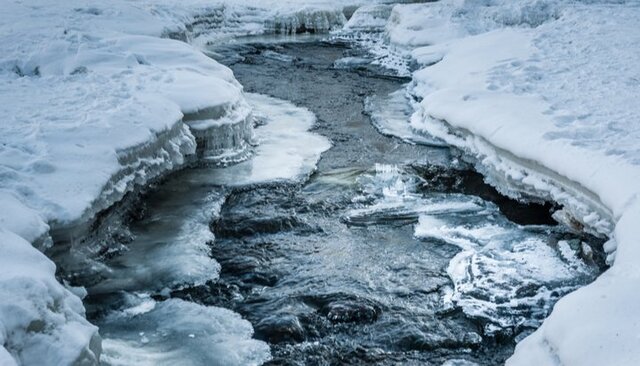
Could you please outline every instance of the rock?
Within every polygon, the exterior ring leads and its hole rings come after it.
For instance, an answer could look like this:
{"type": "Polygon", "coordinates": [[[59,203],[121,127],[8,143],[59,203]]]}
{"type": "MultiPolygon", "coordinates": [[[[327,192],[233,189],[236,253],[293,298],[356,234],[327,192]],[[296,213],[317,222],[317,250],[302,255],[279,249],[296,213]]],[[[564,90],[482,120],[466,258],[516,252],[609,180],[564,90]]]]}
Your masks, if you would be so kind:
{"type": "Polygon", "coordinates": [[[256,338],[264,340],[270,343],[296,343],[304,341],[305,337],[305,332],[297,316],[290,314],[276,314],[263,319],[255,326],[256,338]]]}

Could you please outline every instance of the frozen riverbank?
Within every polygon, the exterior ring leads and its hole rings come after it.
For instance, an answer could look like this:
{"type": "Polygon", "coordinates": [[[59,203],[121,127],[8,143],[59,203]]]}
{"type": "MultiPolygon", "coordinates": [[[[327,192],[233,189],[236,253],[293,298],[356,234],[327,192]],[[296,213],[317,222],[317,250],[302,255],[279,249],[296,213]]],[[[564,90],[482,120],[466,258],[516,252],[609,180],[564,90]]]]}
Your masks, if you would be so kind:
{"type": "Polygon", "coordinates": [[[636,182],[640,176],[638,124],[640,120],[640,110],[634,100],[640,91],[638,57],[640,8],[636,2],[611,4],[596,2],[586,4],[539,1],[509,2],[495,1],[480,5],[469,2],[444,1],[437,3],[395,7],[386,29],[396,52],[404,53],[419,65],[409,91],[415,101],[416,111],[411,122],[413,130],[424,131],[466,151],[487,180],[504,193],[516,198],[552,200],[565,206],[555,217],[569,225],[612,238],[604,247],[612,267],[595,282],[561,299],[540,329],[519,344],[508,364],[593,365],[609,364],[632,365],[640,362],[636,346],[640,320],[632,304],[637,304],[637,268],[640,207],[636,182]]]}
{"type": "MultiPolygon", "coordinates": [[[[31,245],[43,250],[52,244],[52,233],[57,242],[79,243],[94,216],[122,198],[125,194],[198,158],[225,163],[243,159],[251,150],[250,111],[239,85],[228,70],[185,43],[159,38],[172,36],[199,45],[248,34],[324,31],[341,27],[354,8],[330,1],[269,1],[252,7],[249,1],[230,1],[213,5],[197,0],[172,5],[169,1],[114,1],[107,5],[91,1],[73,1],[64,4],[37,0],[6,2],[0,22],[0,110],[6,119],[0,129],[0,294],[11,302],[0,302],[0,364],[95,363],[100,352],[97,328],[85,321],[80,289],[67,288],[56,281],[54,264],[31,245]]],[[[614,266],[595,283],[562,300],[540,330],[521,343],[512,362],[562,364],[638,363],[634,335],[639,330],[633,307],[638,272],[635,266],[640,209],[634,184],[638,177],[638,109],[633,96],[638,95],[638,6],[634,3],[557,4],[550,1],[502,2],[442,2],[434,4],[382,7],[360,12],[362,23],[350,22],[351,29],[386,30],[394,56],[378,63],[395,66],[403,56],[409,56],[424,69],[415,73],[411,93],[417,108],[411,128],[431,133],[475,156],[477,168],[504,192],[520,198],[552,199],[568,208],[557,216],[571,225],[614,238],[605,247],[614,266]]]]}
{"type": "Polygon", "coordinates": [[[199,0],[186,3],[117,1],[106,4],[90,1],[74,1],[62,4],[44,0],[10,1],[3,5],[3,16],[0,22],[0,110],[6,121],[0,127],[0,229],[2,246],[0,250],[0,290],[5,300],[0,305],[0,364],[70,364],[74,362],[96,363],[101,350],[97,328],[86,321],[80,298],[84,290],[65,287],[56,281],[54,264],[33,246],[45,251],[54,242],[68,246],[83,246],[88,253],[105,249],[83,241],[95,217],[131,192],[197,159],[226,164],[246,158],[253,144],[251,110],[231,72],[189,44],[160,37],[179,34],[193,41],[202,33],[219,35],[236,24],[247,26],[232,34],[239,35],[275,31],[288,32],[294,27],[327,29],[343,24],[342,7],[327,8],[327,3],[316,2],[300,13],[301,4],[292,3],[258,9],[242,2],[209,4],[199,0]],[[200,34],[197,27],[209,13],[221,14],[223,21],[218,28],[205,28],[200,34]],[[253,14],[253,23],[244,21],[253,14]]]}

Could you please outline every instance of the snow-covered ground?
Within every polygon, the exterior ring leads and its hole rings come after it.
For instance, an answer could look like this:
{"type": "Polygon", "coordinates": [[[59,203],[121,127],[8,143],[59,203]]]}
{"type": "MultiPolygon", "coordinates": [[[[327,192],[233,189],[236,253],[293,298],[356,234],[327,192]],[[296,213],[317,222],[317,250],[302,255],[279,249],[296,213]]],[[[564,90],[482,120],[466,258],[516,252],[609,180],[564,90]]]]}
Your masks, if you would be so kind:
{"type": "MultiPolygon", "coordinates": [[[[466,151],[489,182],[514,198],[555,200],[566,208],[555,216],[569,224],[611,238],[605,246],[612,267],[593,283],[561,299],[540,328],[518,345],[514,356],[507,363],[511,365],[635,365],[640,363],[639,341],[640,317],[634,307],[638,302],[640,211],[638,180],[640,176],[640,106],[636,100],[640,92],[640,3],[633,1],[603,2],[508,1],[444,1],[428,4],[399,5],[394,8],[387,26],[387,37],[396,52],[403,52],[419,65],[408,92],[417,100],[411,122],[412,129],[426,132],[466,151]]],[[[424,222],[421,230],[429,230],[424,222]]]]}

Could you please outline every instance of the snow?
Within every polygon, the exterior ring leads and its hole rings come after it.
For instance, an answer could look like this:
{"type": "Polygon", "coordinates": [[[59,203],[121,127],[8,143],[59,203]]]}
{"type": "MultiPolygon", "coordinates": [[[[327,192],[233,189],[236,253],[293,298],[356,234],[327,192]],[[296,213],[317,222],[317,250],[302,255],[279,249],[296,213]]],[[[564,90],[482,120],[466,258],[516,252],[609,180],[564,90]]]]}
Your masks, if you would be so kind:
{"type": "Polygon", "coordinates": [[[286,101],[258,94],[246,94],[246,98],[253,108],[254,117],[262,124],[255,129],[255,138],[257,142],[253,158],[244,162],[231,166],[214,170],[208,181],[217,184],[231,186],[239,186],[282,181],[297,182],[307,178],[314,172],[321,153],[331,148],[330,142],[324,137],[308,131],[316,121],[315,115],[305,108],[297,107],[286,101]]]}
{"type": "MultiPolygon", "coordinates": [[[[52,230],[87,221],[131,191],[184,165],[195,157],[225,164],[245,158],[254,142],[250,132],[251,106],[229,69],[206,57],[195,47],[237,36],[309,30],[327,31],[347,24],[350,31],[381,30],[388,8],[369,3],[347,23],[345,12],[362,1],[223,1],[115,0],[105,4],[88,0],[64,2],[11,0],[4,2],[0,26],[0,114],[6,119],[0,126],[0,288],[0,311],[0,364],[66,364],[95,361],[99,351],[96,329],[84,319],[84,310],[75,290],[66,288],[55,279],[55,265],[37,250],[50,246],[52,230]],[[169,36],[189,41],[192,45],[160,37],[169,36]]],[[[637,184],[640,177],[639,108],[635,98],[639,93],[640,8],[635,1],[556,2],[549,0],[446,0],[435,3],[394,6],[383,32],[388,44],[371,41],[377,64],[397,69],[400,75],[409,73],[409,58],[419,67],[409,91],[416,100],[410,131],[424,131],[466,151],[491,183],[516,198],[553,200],[565,205],[564,217],[594,233],[611,237],[606,248],[612,267],[595,282],[561,299],[541,328],[519,344],[509,364],[633,365],[640,363],[637,347],[640,319],[636,310],[637,296],[640,207],[637,184]]],[[[291,113],[290,117],[263,126],[255,162],[236,169],[245,183],[297,179],[309,175],[328,143],[307,131],[312,120],[307,111],[263,96],[249,96],[259,114],[263,104],[275,104],[274,115],[291,113]],[[290,161],[279,175],[280,166],[260,163],[260,156],[290,161]],[[314,147],[308,155],[297,156],[307,146],[314,147]],[[283,141],[289,148],[276,148],[283,141]]],[[[248,327],[237,342],[249,342],[248,327]]],[[[189,308],[194,312],[207,314],[211,309],[189,308]]]]}
{"type": "Polygon", "coordinates": [[[637,304],[638,244],[640,215],[637,182],[640,177],[639,129],[640,109],[635,100],[640,91],[638,58],[640,47],[640,8],[637,2],[603,2],[496,1],[444,1],[428,4],[394,6],[387,30],[388,39],[398,49],[406,49],[419,66],[409,91],[417,100],[411,122],[411,128],[424,131],[464,150],[490,182],[503,192],[516,198],[553,200],[566,206],[561,215],[578,227],[612,239],[605,245],[612,267],[594,282],[562,298],[540,328],[518,345],[508,365],[599,365],[603,364],[632,365],[640,363],[640,354],[637,349],[640,320],[632,305],[637,304]]]}
{"type": "Polygon", "coordinates": [[[23,238],[4,229],[0,229],[0,241],[2,245],[2,254],[0,258],[0,302],[0,343],[0,360],[2,365],[23,364],[33,365],[85,363],[95,363],[100,351],[98,329],[84,319],[84,310],[81,300],[58,282],[55,277],[55,265],[23,238]]]}

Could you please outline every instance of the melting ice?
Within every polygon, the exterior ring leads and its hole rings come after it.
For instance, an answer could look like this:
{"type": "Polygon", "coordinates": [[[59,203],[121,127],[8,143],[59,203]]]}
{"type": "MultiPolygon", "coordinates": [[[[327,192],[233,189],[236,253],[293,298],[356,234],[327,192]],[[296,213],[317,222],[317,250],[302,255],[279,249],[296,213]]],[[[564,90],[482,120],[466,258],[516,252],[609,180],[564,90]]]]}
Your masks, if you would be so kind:
{"type": "Polygon", "coordinates": [[[259,144],[252,159],[223,169],[217,169],[211,175],[211,181],[222,185],[233,186],[279,181],[297,181],[308,177],[315,169],[321,153],[329,149],[331,145],[327,139],[314,133],[308,132],[315,122],[315,115],[306,109],[295,106],[289,102],[259,94],[246,94],[247,99],[254,108],[254,115],[260,124],[255,130],[255,137],[259,144]]]}
{"type": "Polygon", "coordinates": [[[447,146],[442,140],[436,138],[414,130],[409,123],[410,118],[414,111],[406,92],[405,87],[387,95],[368,97],[365,102],[365,110],[370,116],[374,127],[383,135],[396,137],[408,143],[425,145],[430,146],[447,146]]]}
{"type": "Polygon", "coordinates": [[[597,274],[597,268],[586,264],[578,255],[581,244],[579,240],[556,240],[550,227],[520,226],[505,219],[494,205],[487,203],[484,211],[440,215],[422,214],[415,229],[415,235],[430,242],[443,242],[461,247],[462,251],[451,260],[447,272],[453,283],[453,289],[445,300],[451,305],[460,307],[468,316],[485,320],[485,334],[507,331],[518,332],[538,327],[559,298],[594,279],[597,274]]]}
{"type": "Polygon", "coordinates": [[[585,245],[576,239],[562,240],[558,229],[547,226],[522,226],[508,221],[494,204],[473,196],[458,194],[424,193],[419,190],[425,183],[418,177],[396,166],[378,164],[373,171],[358,178],[361,193],[353,200],[362,206],[349,211],[342,219],[349,224],[361,226],[416,223],[414,235],[433,246],[443,242],[463,249],[449,263],[447,271],[454,287],[444,293],[444,307],[460,307],[466,315],[483,321],[485,334],[494,334],[498,332],[519,332],[536,328],[548,314],[555,303],[559,298],[594,279],[598,272],[597,267],[583,260],[579,254],[585,245]]]}

